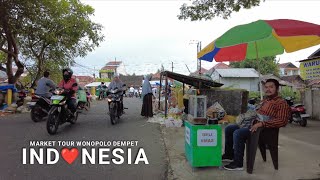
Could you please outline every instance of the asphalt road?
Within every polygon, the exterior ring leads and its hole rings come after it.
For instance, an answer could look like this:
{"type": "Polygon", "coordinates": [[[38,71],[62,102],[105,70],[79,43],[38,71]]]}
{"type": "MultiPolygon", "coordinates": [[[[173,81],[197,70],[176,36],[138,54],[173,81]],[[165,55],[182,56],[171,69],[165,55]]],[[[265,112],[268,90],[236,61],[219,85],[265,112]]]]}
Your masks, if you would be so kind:
{"type": "MultiPolygon", "coordinates": [[[[138,98],[124,98],[125,107],[129,108],[121,118],[119,124],[111,125],[110,120],[106,113],[107,106],[105,101],[94,102],[90,110],[79,115],[79,119],[75,125],[71,125],[68,123],[61,125],[56,135],[49,135],[46,130],[46,121],[35,123],[31,121],[29,113],[17,114],[4,117],[0,117],[0,179],[30,179],[34,180],[39,179],[135,179],[166,179],[167,165],[166,154],[162,136],[160,130],[159,124],[147,123],[145,119],[140,116],[141,102],[138,98]],[[87,146],[68,145],[62,146],[62,144],[58,145],[58,141],[94,141],[113,142],[118,140],[125,141],[138,141],[137,145],[121,147],[124,151],[124,154],[116,153],[121,155],[124,161],[121,165],[115,164],[112,160],[120,161],[119,157],[117,158],[110,152],[104,151],[101,158],[99,152],[102,148],[100,145],[92,147],[87,146]],[[62,157],[61,152],[63,148],[71,148],[73,147],[77,148],[79,152],[77,157],[72,164],[68,164],[62,157]],[[34,149],[39,156],[39,147],[43,147],[44,164],[40,164],[35,160],[35,164],[30,164],[30,149],[34,149]],[[55,164],[47,165],[47,150],[54,147],[59,153],[59,159],[55,164]],[[95,149],[95,164],[91,164],[88,158],[86,164],[82,164],[83,147],[92,155],[92,149],[95,149]],[[30,147],[30,141],[55,141],[55,146],[51,147],[45,146],[30,147]],[[145,164],[145,159],[138,162],[138,164],[134,164],[139,148],[143,149],[149,164],[145,164]],[[26,148],[26,164],[23,164],[22,148],[26,148]],[[99,164],[100,157],[104,162],[108,162],[111,164],[99,164]],[[128,154],[131,154],[132,163],[128,164],[129,159],[128,154]],[[132,152],[128,153],[130,147],[132,152]]],[[[105,150],[108,148],[112,151],[113,147],[104,146],[105,150]]],[[[143,158],[143,153],[138,156],[143,158]]],[[[55,160],[52,156],[50,160],[55,160]]]]}

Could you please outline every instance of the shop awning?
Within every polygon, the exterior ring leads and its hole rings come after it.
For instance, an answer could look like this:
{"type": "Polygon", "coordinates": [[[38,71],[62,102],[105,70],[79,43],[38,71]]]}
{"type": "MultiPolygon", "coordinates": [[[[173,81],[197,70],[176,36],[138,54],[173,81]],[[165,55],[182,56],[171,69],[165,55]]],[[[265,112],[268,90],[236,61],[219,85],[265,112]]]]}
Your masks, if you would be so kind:
{"type": "Polygon", "coordinates": [[[193,86],[198,89],[204,88],[205,89],[212,87],[219,87],[223,86],[223,84],[215,82],[214,81],[200,78],[189,76],[184,75],[168,71],[165,71],[161,73],[162,76],[166,76],[167,77],[181,82],[189,85],[193,86]]]}

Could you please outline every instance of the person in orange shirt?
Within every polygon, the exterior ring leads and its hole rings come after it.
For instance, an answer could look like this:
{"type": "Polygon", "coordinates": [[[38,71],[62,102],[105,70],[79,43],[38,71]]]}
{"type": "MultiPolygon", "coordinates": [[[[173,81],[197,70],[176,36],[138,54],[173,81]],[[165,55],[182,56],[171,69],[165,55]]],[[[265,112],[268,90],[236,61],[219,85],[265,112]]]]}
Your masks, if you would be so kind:
{"type": "Polygon", "coordinates": [[[76,79],[72,78],[73,72],[70,68],[64,68],[62,72],[63,74],[63,78],[58,85],[59,87],[65,89],[63,90],[67,91],[67,102],[68,108],[72,113],[73,116],[76,111],[76,92],[78,89],[78,85],[76,81],[76,79]]]}

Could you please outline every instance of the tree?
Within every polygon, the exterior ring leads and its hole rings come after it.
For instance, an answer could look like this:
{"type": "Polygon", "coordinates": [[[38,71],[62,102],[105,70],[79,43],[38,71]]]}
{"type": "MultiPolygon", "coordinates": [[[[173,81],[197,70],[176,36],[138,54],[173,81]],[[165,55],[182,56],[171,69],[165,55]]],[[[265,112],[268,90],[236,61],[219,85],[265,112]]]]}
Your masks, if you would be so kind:
{"type": "Polygon", "coordinates": [[[273,74],[277,76],[279,76],[279,71],[278,64],[279,60],[276,59],[275,56],[271,56],[273,57],[266,57],[258,59],[259,60],[253,59],[247,59],[243,61],[239,62],[234,62],[230,63],[230,67],[237,68],[253,68],[258,71],[262,74],[273,74]]]}
{"type": "Polygon", "coordinates": [[[202,20],[202,19],[209,20],[217,16],[219,17],[223,17],[225,19],[229,18],[232,12],[237,12],[242,8],[249,9],[253,7],[258,6],[262,0],[193,0],[192,5],[188,6],[185,2],[180,8],[180,15],[177,16],[181,20],[185,20],[189,18],[193,21],[202,20]]]}
{"type": "MultiPolygon", "coordinates": [[[[92,7],[83,4],[78,0],[62,0],[58,1],[46,0],[41,0],[33,3],[22,3],[19,1],[16,6],[11,7],[13,11],[18,10],[20,8],[28,10],[17,20],[17,24],[22,27],[18,33],[16,39],[19,43],[21,54],[24,60],[23,64],[26,68],[32,78],[31,87],[35,86],[35,82],[39,79],[45,70],[50,69],[52,75],[54,70],[60,73],[62,68],[74,62],[73,59],[78,56],[84,56],[95,48],[103,40],[103,36],[100,34],[102,26],[91,21],[89,16],[93,15],[94,11],[92,7]]],[[[9,82],[14,83],[17,79],[13,79],[9,82]]]]}
{"type": "Polygon", "coordinates": [[[6,68],[2,67],[5,66],[6,59],[5,54],[5,52],[4,54],[1,50],[0,53],[0,71],[6,71],[6,68]]]}
{"type": "Polygon", "coordinates": [[[27,16],[27,14],[32,13],[32,3],[25,1],[18,1],[21,3],[17,4],[14,0],[1,0],[0,3],[0,51],[4,52],[6,57],[5,63],[1,63],[1,67],[0,70],[5,71],[7,74],[9,83],[15,83],[24,71],[24,65],[20,62],[19,57],[19,44],[17,40],[18,36],[23,28],[23,17],[27,16]],[[17,67],[17,71],[14,75],[12,69],[14,62],[17,67]]]}
{"type": "MultiPolygon", "coordinates": [[[[41,72],[40,77],[42,76],[44,71],[49,71],[50,73],[50,79],[54,81],[56,83],[60,82],[62,79],[62,69],[65,67],[53,61],[45,61],[45,62],[42,67],[43,72],[41,72]]],[[[22,78],[21,83],[25,86],[30,87],[34,87],[36,81],[37,83],[36,74],[40,73],[39,72],[39,68],[38,70],[37,66],[29,65],[25,65],[26,68],[28,73],[26,77],[22,78]]]]}

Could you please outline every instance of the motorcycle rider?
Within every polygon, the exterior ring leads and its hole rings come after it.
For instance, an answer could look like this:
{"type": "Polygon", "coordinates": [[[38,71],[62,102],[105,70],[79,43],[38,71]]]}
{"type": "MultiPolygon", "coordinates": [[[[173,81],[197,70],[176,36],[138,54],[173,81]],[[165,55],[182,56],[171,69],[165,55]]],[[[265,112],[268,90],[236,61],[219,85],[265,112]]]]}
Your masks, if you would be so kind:
{"type": "Polygon", "coordinates": [[[35,92],[36,95],[44,97],[49,98],[52,96],[52,93],[49,91],[56,88],[56,84],[50,79],[49,78],[50,73],[47,71],[46,70],[43,74],[43,76],[39,81],[38,79],[37,88],[35,92]]]}
{"type": "Polygon", "coordinates": [[[100,93],[99,98],[104,99],[105,97],[104,98],[105,94],[106,90],[107,92],[107,87],[104,82],[100,82],[102,83],[98,86],[98,89],[100,89],[100,93]]]}
{"type": "Polygon", "coordinates": [[[138,91],[139,95],[140,99],[141,97],[142,91],[142,87],[141,85],[138,91]]]}
{"type": "Polygon", "coordinates": [[[73,117],[76,110],[76,93],[78,89],[78,85],[76,81],[76,79],[72,78],[73,72],[70,68],[64,68],[62,72],[63,74],[63,80],[61,80],[58,86],[61,88],[62,88],[68,92],[67,104],[69,110],[71,111],[73,117]]]}
{"type": "Polygon", "coordinates": [[[131,87],[129,89],[130,97],[133,97],[134,96],[134,92],[135,90],[133,86],[131,84],[131,87]]]}
{"type": "MultiPolygon", "coordinates": [[[[116,88],[123,91],[124,94],[125,92],[123,88],[126,85],[120,80],[119,76],[120,75],[116,73],[115,75],[114,73],[114,76],[113,81],[109,84],[108,89],[109,90],[116,89],[116,88]]],[[[123,112],[123,96],[121,96],[121,102],[120,106],[122,107],[120,107],[122,110],[123,112]]]]}

